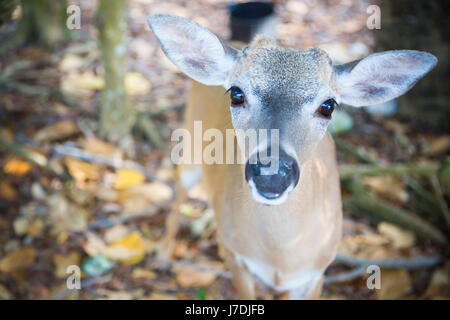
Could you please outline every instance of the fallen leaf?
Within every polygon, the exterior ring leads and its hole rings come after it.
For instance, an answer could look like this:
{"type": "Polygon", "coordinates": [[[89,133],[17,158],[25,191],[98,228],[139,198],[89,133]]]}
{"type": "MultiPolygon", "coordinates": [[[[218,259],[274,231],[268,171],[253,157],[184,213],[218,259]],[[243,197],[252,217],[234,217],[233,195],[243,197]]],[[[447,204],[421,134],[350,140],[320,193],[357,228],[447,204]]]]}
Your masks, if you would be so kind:
{"type": "Polygon", "coordinates": [[[146,253],[145,247],[140,232],[134,232],[120,240],[113,243],[105,249],[105,254],[109,259],[122,262],[122,263],[131,265],[139,263],[144,257],[146,253]]]}
{"type": "Polygon", "coordinates": [[[375,291],[377,298],[380,300],[399,299],[405,296],[405,295],[411,287],[411,281],[409,275],[407,271],[403,269],[396,270],[392,269],[381,269],[381,288],[375,291]]]}
{"type": "Polygon", "coordinates": [[[17,193],[13,186],[6,181],[0,181],[0,198],[11,201],[16,199],[18,194],[17,193]]]}
{"type": "Polygon", "coordinates": [[[20,217],[16,219],[15,219],[13,223],[14,232],[19,236],[21,236],[27,233],[28,228],[29,224],[28,219],[25,217],[20,217]]]}
{"type": "Polygon", "coordinates": [[[435,156],[438,155],[448,153],[450,150],[450,135],[443,135],[445,136],[441,136],[434,138],[431,139],[428,150],[427,149],[427,154],[435,156]]]}
{"type": "Polygon", "coordinates": [[[396,249],[406,249],[411,247],[415,244],[415,239],[414,234],[408,231],[402,229],[392,224],[386,222],[382,222],[378,224],[378,232],[387,238],[392,242],[392,246],[396,249]]]}
{"type": "Polygon", "coordinates": [[[129,230],[125,225],[121,224],[118,224],[108,229],[105,233],[104,238],[107,243],[112,243],[117,241],[125,237],[126,237],[129,232],[129,230]]]}
{"type": "Polygon", "coordinates": [[[30,171],[32,165],[28,162],[17,158],[11,158],[7,160],[6,159],[3,169],[5,173],[17,176],[22,176],[26,174],[30,171]]]}
{"type": "Polygon", "coordinates": [[[67,138],[79,132],[78,126],[73,122],[69,120],[62,120],[64,121],[59,121],[51,125],[45,127],[41,129],[35,134],[34,139],[35,141],[40,142],[52,141],[67,138]]]}
{"type": "Polygon", "coordinates": [[[0,271],[7,272],[5,273],[10,273],[18,271],[22,271],[26,269],[31,266],[35,262],[37,253],[35,249],[31,247],[22,247],[24,248],[19,248],[12,251],[7,254],[0,262],[0,271]]]}
{"type": "Polygon", "coordinates": [[[66,54],[60,62],[58,66],[61,71],[66,71],[64,72],[78,70],[83,64],[83,58],[77,55],[71,54],[66,54]]]}
{"type": "Polygon", "coordinates": [[[176,279],[179,284],[184,288],[197,287],[205,287],[210,285],[217,277],[217,276],[214,272],[202,270],[189,266],[175,265],[173,269],[176,274],[176,279]]]}
{"type": "Polygon", "coordinates": [[[13,298],[13,296],[12,295],[4,285],[0,284],[0,300],[9,300],[13,298]]]}
{"type": "Polygon", "coordinates": [[[140,73],[134,72],[130,72],[132,73],[127,73],[125,77],[125,90],[128,95],[133,96],[145,95],[149,93],[151,89],[151,84],[149,80],[143,75],[140,73]]]}
{"type": "Polygon", "coordinates": [[[87,223],[88,213],[85,209],[74,204],[69,202],[66,197],[62,194],[55,194],[47,197],[47,203],[49,207],[49,211],[52,224],[52,229],[54,234],[58,234],[63,231],[84,231],[87,227],[87,223]]]}
{"type": "Polygon", "coordinates": [[[114,183],[114,189],[118,190],[122,190],[134,186],[141,184],[145,181],[145,177],[141,172],[129,169],[120,169],[116,171],[116,177],[114,183]]]}
{"type": "Polygon", "coordinates": [[[56,277],[61,278],[67,278],[68,274],[67,273],[67,268],[72,265],[74,265],[78,266],[80,263],[81,259],[81,255],[78,251],[73,251],[66,255],[62,255],[57,253],[53,255],[53,262],[55,266],[55,268],[54,273],[56,277]]]}
{"type": "Polygon", "coordinates": [[[361,181],[380,196],[387,199],[403,204],[408,200],[408,194],[404,188],[402,181],[398,178],[390,176],[383,176],[379,177],[364,177],[361,181]]]}
{"type": "Polygon", "coordinates": [[[98,255],[87,258],[82,265],[82,270],[87,274],[90,276],[98,276],[106,273],[113,268],[114,264],[115,263],[107,259],[104,255],[100,254],[98,254],[98,255]]]}
{"type": "Polygon", "coordinates": [[[118,158],[122,159],[123,155],[123,151],[115,146],[109,143],[96,138],[93,137],[82,140],[81,144],[83,149],[88,152],[92,154],[99,155],[111,158],[118,158]]]}
{"type": "Polygon", "coordinates": [[[74,84],[77,88],[95,91],[96,90],[101,90],[105,87],[105,82],[103,78],[99,76],[94,75],[92,72],[85,72],[83,73],[78,75],[75,80],[74,84]]]}
{"type": "Polygon", "coordinates": [[[78,187],[83,187],[87,181],[95,181],[99,180],[100,176],[99,170],[99,166],[83,161],[69,157],[65,157],[64,162],[70,174],[76,181],[78,187]]]}
{"type": "Polygon", "coordinates": [[[151,270],[141,268],[137,268],[135,269],[134,269],[131,275],[131,278],[135,280],[142,279],[155,279],[157,276],[155,272],[151,270]]]}
{"type": "Polygon", "coordinates": [[[434,299],[450,299],[450,264],[448,263],[441,268],[440,268],[435,271],[434,272],[428,287],[424,294],[423,298],[434,299]]]}
{"type": "Polygon", "coordinates": [[[86,235],[86,240],[87,241],[82,244],[84,250],[87,254],[91,256],[95,256],[101,254],[105,251],[107,247],[103,240],[98,236],[95,233],[89,232],[86,235]]]}

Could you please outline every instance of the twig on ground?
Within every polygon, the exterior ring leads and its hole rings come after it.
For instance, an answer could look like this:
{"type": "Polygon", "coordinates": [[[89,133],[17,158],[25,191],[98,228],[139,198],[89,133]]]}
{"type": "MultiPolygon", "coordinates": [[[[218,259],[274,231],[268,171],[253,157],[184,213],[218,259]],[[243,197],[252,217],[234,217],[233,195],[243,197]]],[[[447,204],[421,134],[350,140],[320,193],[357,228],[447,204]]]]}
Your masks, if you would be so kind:
{"type": "MultiPolygon", "coordinates": [[[[92,277],[84,280],[80,282],[81,290],[99,284],[103,284],[109,282],[112,278],[112,274],[106,274],[108,275],[92,277]]],[[[61,300],[68,296],[70,293],[78,289],[69,289],[67,288],[60,291],[53,296],[52,300],[61,300]]]]}
{"type": "Polygon", "coordinates": [[[444,261],[444,258],[440,256],[421,256],[409,258],[383,259],[370,260],[351,257],[338,254],[335,259],[334,262],[340,263],[354,267],[352,270],[342,273],[334,275],[326,276],[324,282],[325,284],[329,284],[349,281],[359,277],[366,273],[367,267],[371,265],[375,265],[381,268],[414,270],[432,268],[444,261]]]}

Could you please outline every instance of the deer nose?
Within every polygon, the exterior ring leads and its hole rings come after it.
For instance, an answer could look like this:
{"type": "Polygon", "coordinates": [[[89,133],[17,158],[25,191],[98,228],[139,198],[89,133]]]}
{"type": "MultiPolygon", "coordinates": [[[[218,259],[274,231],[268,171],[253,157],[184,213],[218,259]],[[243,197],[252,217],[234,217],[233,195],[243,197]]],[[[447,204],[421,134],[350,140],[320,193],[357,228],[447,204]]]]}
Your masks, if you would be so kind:
{"type": "Polygon", "coordinates": [[[245,176],[248,183],[257,190],[260,195],[269,200],[273,200],[282,196],[288,189],[291,190],[297,185],[299,178],[300,170],[296,160],[281,149],[280,148],[278,157],[261,157],[257,155],[250,157],[246,164],[245,171],[245,176]]]}

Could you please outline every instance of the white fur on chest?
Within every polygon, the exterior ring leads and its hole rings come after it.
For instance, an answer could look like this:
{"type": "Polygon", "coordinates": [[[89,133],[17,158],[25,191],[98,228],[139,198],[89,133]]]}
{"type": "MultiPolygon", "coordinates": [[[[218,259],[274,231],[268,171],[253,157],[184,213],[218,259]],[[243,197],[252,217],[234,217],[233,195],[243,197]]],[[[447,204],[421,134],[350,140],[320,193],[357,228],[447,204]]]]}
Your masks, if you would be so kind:
{"type": "Polygon", "coordinates": [[[272,266],[265,263],[259,259],[246,257],[236,254],[234,255],[237,262],[246,265],[251,273],[259,278],[268,286],[280,291],[291,290],[296,292],[296,299],[304,298],[320,280],[324,270],[304,269],[293,274],[286,275],[281,273],[272,266]]]}

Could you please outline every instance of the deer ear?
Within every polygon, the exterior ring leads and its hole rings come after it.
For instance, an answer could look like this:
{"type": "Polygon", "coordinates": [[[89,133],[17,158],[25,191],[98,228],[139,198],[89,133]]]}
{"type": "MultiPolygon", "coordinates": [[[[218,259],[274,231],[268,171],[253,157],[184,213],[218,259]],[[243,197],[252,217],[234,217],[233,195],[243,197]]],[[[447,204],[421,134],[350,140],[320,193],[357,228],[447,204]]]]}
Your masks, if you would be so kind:
{"type": "Polygon", "coordinates": [[[419,80],[436,65],[437,59],[434,55],[424,52],[409,50],[399,50],[397,51],[389,51],[372,54],[363,59],[334,67],[335,71],[337,92],[342,102],[356,107],[377,104],[385,102],[394,99],[408,91],[419,80]]]}
{"type": "Polygon", "coordinates": [[[148,23],[161,45],[164,52],[171,61],[183,72],[190,77],[197,81],[207,85],[225,85],[228,80],[235,61],[237,50],[223,42],[210,31],[194,22],[183,18],[169,15],[161,15],[157,14],[148,16],[148,23]]]}

